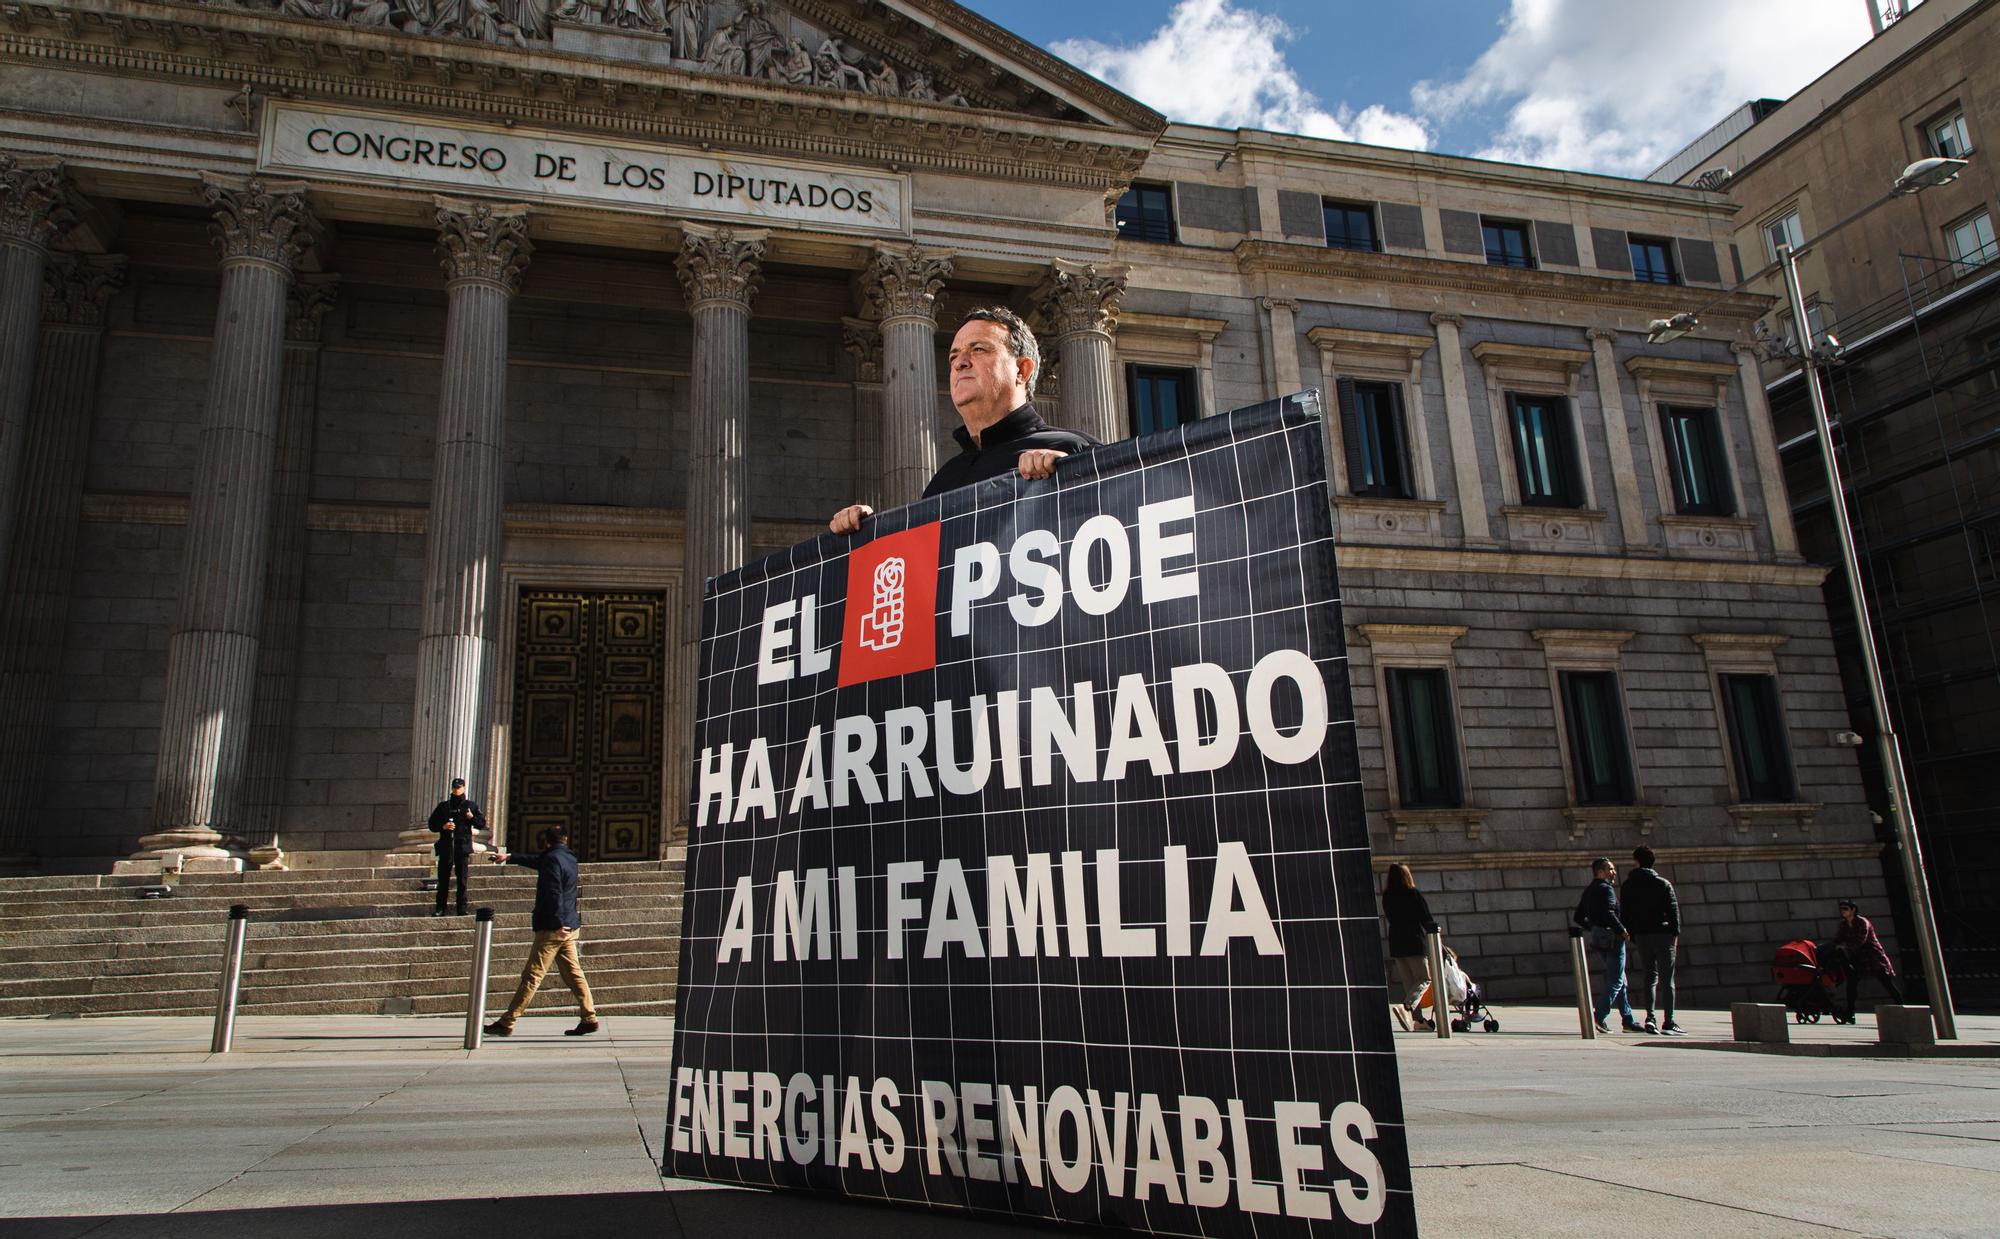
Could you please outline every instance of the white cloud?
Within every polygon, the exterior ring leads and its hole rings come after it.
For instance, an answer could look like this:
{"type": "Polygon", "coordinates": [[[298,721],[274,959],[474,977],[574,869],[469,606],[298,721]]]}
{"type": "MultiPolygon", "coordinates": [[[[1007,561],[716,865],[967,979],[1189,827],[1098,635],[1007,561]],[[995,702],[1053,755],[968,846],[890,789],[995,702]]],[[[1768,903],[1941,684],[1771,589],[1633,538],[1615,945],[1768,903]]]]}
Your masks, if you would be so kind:
{"type": "Polygon", "coordinates": [[[1053,44],[1050,50],[1178,121],[1229,128],[1248,127],[1400,147],[1427,148],[1431,141],[1429,129],[1421,119],[1373,104],[1357,112],[1343,104],[1327,109],[1302,83],[1286,62],[1281,47],[1293,34],[1278,18],[1236,6],[1228,0],[1179,0],[1164,25],[1142,42],[1116,47],[1092,40],[1065,40],[1053,44]]]}
{"type": "Polygon", "coordinates": [[[1741,104],[1756,97],[1788,97],[1867,41],[1867,12],[1851,0],[1686,0],[1647,4],[1584,0],[1513,0],[1500,37],[1455,81],[1419,83],[1411,92],[1418,111],[1433,127],[1488,110],[1497,115],[1481,157],[1642,177],[1741,104]]]}

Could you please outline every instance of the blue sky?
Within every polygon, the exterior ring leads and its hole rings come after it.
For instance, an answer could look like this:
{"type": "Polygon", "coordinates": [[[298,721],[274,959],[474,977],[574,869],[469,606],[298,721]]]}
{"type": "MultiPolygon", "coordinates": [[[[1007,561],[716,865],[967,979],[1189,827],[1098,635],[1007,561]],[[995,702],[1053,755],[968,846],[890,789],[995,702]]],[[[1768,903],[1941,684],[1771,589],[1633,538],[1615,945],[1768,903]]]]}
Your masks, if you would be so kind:
{"type": "Polygon", "coordinates": [[[1631,0],[1279,0],[1094,0],[964,0],[971,9],[1128,91],[1174,119],[1215,125],[1256,127],[1640,177],[1747,98],[1790,96],[1868,39],[1867,0],[1684,0],[1651,4],[1631,0]]]}

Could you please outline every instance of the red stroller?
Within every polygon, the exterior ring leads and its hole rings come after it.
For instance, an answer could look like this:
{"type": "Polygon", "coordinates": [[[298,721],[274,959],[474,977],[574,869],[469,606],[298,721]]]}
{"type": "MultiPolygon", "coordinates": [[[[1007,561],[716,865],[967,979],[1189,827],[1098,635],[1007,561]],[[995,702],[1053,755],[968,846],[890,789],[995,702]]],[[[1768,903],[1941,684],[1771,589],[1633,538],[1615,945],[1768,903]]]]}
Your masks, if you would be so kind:
{"type": "Polygon", "coordinates": [[[1803,939],[1785,943],[1777,948],[1772,965],[1773,978],[1780,988],[1781,999],[1800,1024],[1817,1023],[1830,1013],[1837,1024],[1854,1023],[1854,1016],[1841,1010],[1835,996],[1845,980],[1844,952],[1830,945],[1822,947],[1803,939]]]}

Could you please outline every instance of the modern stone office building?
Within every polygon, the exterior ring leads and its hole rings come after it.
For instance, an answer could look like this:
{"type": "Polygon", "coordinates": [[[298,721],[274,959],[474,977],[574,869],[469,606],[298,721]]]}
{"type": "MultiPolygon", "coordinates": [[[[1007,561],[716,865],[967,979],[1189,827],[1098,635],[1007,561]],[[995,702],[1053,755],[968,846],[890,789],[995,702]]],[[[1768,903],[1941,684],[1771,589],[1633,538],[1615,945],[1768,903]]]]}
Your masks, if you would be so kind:
{"type": "Polygon", "coordinates": [[[943,344],[963,307],[1004,301],[1036,316],[1058,361],[1041,395],[1050,417],[1109,439],[1311,385],[1327,388],[1367,803],[1379,859],[1408,858],[1475,974],[1503,997],[1566,989],[1564,921],[1591,855],[1653,845],[1688,907],[1683,986],[1696,1000],[1764,990],[1771,945],[1828,927],[1835,895],[1882,889],[1818,588],[1824,572],[1799,557],[1748,329],[1767,302],[1722,296],[1701,336],[1648,347],[1648,320],[1715,300],[1731,281],[1732,206],[1718,193],[1270,134],[1177,126],[947,0],[535,4],[532,0],[295,0],[206,6],[157,0],[26,0],[0,21],[0,568],[7,580],[0,688],[0,848],[16,866],[347,863],[404,848],[451,775],[467,774],[503,833],[567,820],[590,860],[657,857],[682,828],[692,584],[811,533],[843,502],[913,498],[953,417],[938,384],[943,344]]]}

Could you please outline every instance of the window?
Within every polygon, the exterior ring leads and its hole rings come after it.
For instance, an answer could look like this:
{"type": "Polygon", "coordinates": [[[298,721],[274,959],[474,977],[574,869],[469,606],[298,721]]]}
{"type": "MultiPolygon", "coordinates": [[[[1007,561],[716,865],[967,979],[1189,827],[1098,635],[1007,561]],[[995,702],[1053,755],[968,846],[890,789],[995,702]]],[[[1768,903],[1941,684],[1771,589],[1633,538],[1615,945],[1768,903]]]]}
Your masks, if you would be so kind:
{"type": "Polygon", "coordinates": [[[1983,265],[2000,255],[2000,247],[1996,247],[1995,233],[1991,217],[1987,211],[1983,210],[1946,228],[1949,251],[1953,259],[1966,266],[1983,265]]]}
{"type": "Polygon", "coordinates": [[[1366,205],[1334,202],[1323,203],[1326,238],[1329,248],[1375,252],[1380,249],[1372,208],[1366,205]]]}
{"type": "Polygon", "coordinates": [[[1786,803],[1796,798],[1775,676],[1758,674],[1723,674],[1718,678],[1741,800],[1753,803],[1786,803]]]}
{"type": "Polygon", "coordinates": [[[1195,375],[1191,369],[1135,365],[1127,367],[1133,434],[1137,436],[1170,429],[1202,416],[1195,394],[1195,375]]]}
{"type": "Polygon", "coordinates": [[[1487,261],[1491,265],[1521,268],[1530,268],[1534,265],[1526,223],[1488,220],[1482,218],[1482,230],[1487,261]]]}
{"type": "Polygon", "coordinates": [[[1635,800],[1629,752],[1615,671],[1562,671],[1559,675],[1577,801],[1579,805],[1629,805],[1635,800]]]}
{"type": "Polygon", "coordinates": [[[1685,515],[1734,515],[1734,506],[1718,411],[1711,407],[1661,406],[1660,413],[1677,511],[1685,515]]]}
{"type": "Polygon", "coordinates": [[[1960,159],[1969,157],[1972,150],[1965,118],[1962,109],[1954,108],[1948,115],[1929,124],[1926,129],[1928,146],[1935,156],[1960,159]]]}
{"type": "Polygon", "coordinates": [[[1509,417],[1521,502],[1526,506],[1582,507],[1583,492],[1577,467],[1565,399],[1558,397],[1507,393],[1509,417]]]}
{"type": "Polygon", "coordinates": [[[1973,364],[1991,367],[1974,379],[1972,386],[1975,391],[1987,393],[2000,392],[2000,331],[1972,341],[1970,347],[1973,364]]]}
{"type": "Polygon", "coordinates": [[[1343,377],[1336,381],[1349,491],[1356,496],[1412,498],[1401,391],[1395,383],[1358,381],[1343,377]]]}
{"type": "Polygon", "coordinates": [[[1118,202],[1115,214],[1115,225],[1121,238],[1172,244],[1177,240],[1173,212],[1171,187],[1167,185],[1136,183],[1128,189],[1118,202]]]}
{"type": "Polygon", "coordinates": [[[1801,218],[1798,209],[1789,210],[1775,220],[1767,224],[1764,229],[1765,242],[1768,256],[1773,263],[1780,258],[1780,247],[1788,246],[1797,251],[1803,244],[1804,236],[1801,218]]]}
{"type": "Polygon", "coordinates": [[[1672,242],[1666,239],[1629,235],[1628,244],[1634,276],[1637,281],[1664,284],[1676,284],[1681,281],[1674,265],[1672,242]]]}
{"type": "Polygon", "coordinates": [[[1453,808],[1461,806],[1462,796],[1448,672],[1441,668],[1391,668],[1386,671],[1401,808],[1453,808]]]}
{"type": "MultiPolygon", "coordinates": [[[[1815,342],[1821,341],[1828,331],[1828,307],[1824,302],[1810,301],[1807,306],[1808,326],[1811,338],[1815,342]]],[[[1781,335],[1794,352],[1799,352],[1801,347],[1793,317],[1789,311],[1781,311],[1778,318],[1781,335]]]]}

